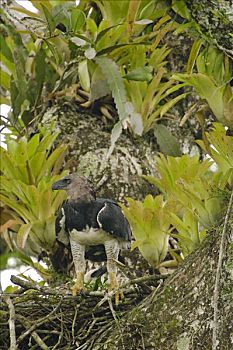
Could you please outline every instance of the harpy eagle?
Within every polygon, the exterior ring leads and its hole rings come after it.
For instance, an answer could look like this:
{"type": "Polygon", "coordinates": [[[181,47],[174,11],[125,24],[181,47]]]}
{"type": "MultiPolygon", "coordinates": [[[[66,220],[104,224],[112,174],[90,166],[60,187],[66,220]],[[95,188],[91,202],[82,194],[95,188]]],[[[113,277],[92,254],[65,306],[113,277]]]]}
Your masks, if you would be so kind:
{"type": "Polygon", "coordinates": [[[72,289],[73,296],[84,289],[84,276],[86,268],[86,263],[85,258],[96,253],[100,257],[104,260],[107,260],[107,267],[109,286],[109,290],[116,290],[116,303],[118,303],[121,293],[117,292],[118,288],[118,283],[116,275],[117,270],[116,263],[121,249],[126,249],[130,247],[131,237],[131,229],[127,220],[118,204],[111,199],[97,198],[90,182],[85,178],[75,173],[66,176],[52,185],[52,190],[66,190],[68,198],[61,208],[56,219],[56,232],[59,241],[59,235],[66,234],[69,238],[76,274],[76,281],[72,289]]]}

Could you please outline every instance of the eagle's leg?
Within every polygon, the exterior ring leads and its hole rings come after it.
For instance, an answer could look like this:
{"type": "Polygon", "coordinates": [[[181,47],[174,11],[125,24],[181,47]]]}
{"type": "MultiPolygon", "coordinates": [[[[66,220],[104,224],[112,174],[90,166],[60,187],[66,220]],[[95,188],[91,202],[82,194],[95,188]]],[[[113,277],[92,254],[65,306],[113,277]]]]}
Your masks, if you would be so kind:
{"type": "Polygon", "coordinates": [[[115,291],[115,303],[118,304],[120,299],[123,299],[123,293],[119,290],[119,286],[116,275],[117,271],[116,260],[118,260],[119,250],[119,245],[117,240],[113,239],[113,240],[106,241],[104,244],[107,257],[107,267],[108,275],[109,287],[109,291],[115,291]]]}
{"type": "Polygon", "coordinates": [[[86,268],[85,253],[85,246],[78,243],[72,240],[70,240],[71,248],[76,275],[76,279],[75,283],[71,289],[73,296],[78,295],[76,294],[84,289],[84,276],[86,268]]]}

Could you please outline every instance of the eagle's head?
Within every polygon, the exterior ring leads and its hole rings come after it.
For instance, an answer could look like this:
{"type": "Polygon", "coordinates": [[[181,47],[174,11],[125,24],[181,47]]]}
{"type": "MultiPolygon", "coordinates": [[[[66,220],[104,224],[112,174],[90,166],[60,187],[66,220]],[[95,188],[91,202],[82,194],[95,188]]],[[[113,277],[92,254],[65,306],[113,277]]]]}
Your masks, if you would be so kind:
{"type": "Polygon", "coordinates": [[[95,192],[90,181],[84,177],[76,173],[74,173],[64,177],[58,181],[52,184],[52,189],[55,190],[64,190],[67,192],[68,198],[69,200],[74,201],[91,201],[95,199],[95,192]]]}

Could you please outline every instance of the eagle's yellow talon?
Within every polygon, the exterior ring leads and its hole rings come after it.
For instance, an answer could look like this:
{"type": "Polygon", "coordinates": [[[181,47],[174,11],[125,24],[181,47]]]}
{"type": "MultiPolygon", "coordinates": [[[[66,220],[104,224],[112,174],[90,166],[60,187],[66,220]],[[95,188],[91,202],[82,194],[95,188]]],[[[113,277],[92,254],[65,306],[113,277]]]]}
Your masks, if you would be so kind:
{"type": "Polygon", "coordinates": [[[120,301],[122,301],[124,299],[124,295],[122,291],[120,290],[119,290],[115,292],[115,305],[118,305],[120,301]]]}
{"type": "Polygon", "coordinates": [[[75,296],[80,292],[84,291],[84,286],[83,282],[84,278],[84,273],[80,272],[77,273],[77,278],[75,283],[71,288],[72,295],[75,296]]]}
{"type": "Polygon", "coordinates": [[[120,290],[119,289],[118,280],[117,282],[116,274],[112,272],[109,272],[109,292],[114,292],[115,296],[115,304],[118,305],[120,300],[122,300],[124,299],[124,295],[122,291],[120,290]]]}

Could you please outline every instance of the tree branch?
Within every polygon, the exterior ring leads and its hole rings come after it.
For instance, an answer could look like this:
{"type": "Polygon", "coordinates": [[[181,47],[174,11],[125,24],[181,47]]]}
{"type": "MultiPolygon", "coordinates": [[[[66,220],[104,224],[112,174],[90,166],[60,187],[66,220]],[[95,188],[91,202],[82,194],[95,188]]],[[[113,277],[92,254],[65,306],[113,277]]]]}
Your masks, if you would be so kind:
{"type": "Polygon", "coordinates": [[[15,311],[13,303],[10,297],[6,296],[5,299],[6,302],[8,306],[9,310],[9,322],[10,340],[10,349],[8,350],[17,350],[18,348],[16,344],[16,339],[15,322],[15,311]]]}

